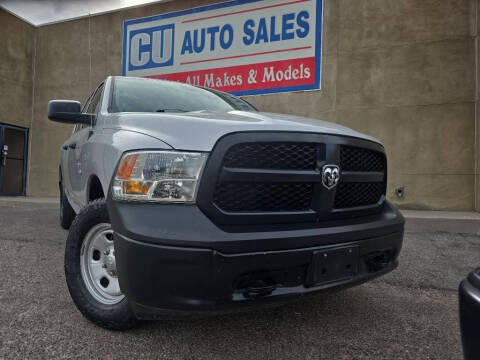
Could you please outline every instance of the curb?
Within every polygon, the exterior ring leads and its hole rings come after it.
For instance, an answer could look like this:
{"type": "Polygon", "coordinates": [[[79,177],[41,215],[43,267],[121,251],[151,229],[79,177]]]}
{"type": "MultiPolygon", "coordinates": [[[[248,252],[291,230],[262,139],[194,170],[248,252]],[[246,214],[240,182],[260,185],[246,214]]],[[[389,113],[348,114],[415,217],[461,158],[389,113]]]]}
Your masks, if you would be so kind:
{"type": "Polygon", "coordinates": [[[405,232],[436,232],[459,233],[480,235],[480,213],[472,212],[459,212],[437,211],[400,210],[406,219],[405,228],[405,232]]]}
{"type": "MultiPolygon", "coordinates": [[[[437,232],[458,233],[480,235],[480,213],[474,212],[429,211],[409,210],[400,210],[405,218],[405,232],[437,232]]],[[[59,198],[53,198],[17,197],[0,197],[0,203],[24,203],[47,204],[59,204],[59,198]]]]}
{"type": "Polygon", "coordinates": [[[34,197],[14,196],[4,196],[0,197],[0,203],[4,202],[11,203],[28,203],[47,204],[59,204],[59,198],[38,198],[34,197]]]}

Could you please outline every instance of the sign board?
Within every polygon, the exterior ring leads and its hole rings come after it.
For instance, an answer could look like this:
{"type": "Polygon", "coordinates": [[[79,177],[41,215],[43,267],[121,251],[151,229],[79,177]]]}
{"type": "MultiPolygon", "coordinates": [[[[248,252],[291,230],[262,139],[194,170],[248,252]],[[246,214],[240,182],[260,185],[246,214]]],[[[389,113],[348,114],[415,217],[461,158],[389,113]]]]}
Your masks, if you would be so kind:
{"type": "Polygon", "coordinates": [[[204,86],[240,95],[249,95],[306,90],[320,89],[321,83],[322,13],[322,0],[235,0],[181,11],[125,21],[123,32],[123,75],[158,78],[184,82],[194,85],[204,86]]]}

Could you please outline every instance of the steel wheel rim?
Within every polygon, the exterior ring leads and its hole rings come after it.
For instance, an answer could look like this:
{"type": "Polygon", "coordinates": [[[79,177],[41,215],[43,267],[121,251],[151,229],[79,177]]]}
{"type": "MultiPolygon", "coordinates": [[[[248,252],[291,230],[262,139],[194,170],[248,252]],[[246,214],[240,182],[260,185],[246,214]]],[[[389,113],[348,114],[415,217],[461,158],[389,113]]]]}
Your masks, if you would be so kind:
{"type": "Polygon", "coordinates": [[[121,301],[124,297],[120,289],[116,269],[115,254],[113,240],[113,231],[110,223],[101,223],[96,225],[88,232],[83,241],[80,253],[81,276],[88,291],[98,302],[107,305],[113,305],[121,301]]]}

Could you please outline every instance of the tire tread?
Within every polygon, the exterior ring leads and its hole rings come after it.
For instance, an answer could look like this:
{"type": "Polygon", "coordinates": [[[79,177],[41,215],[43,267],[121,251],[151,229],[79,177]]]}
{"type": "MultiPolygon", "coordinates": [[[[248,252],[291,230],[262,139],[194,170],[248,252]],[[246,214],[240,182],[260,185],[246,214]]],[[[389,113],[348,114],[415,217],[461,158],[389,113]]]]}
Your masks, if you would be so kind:
{"type": "Polygon", "coordinates": [[[82,279],[80,267],[80,250],[85,236],[92,226],[102,222],[109,222],[107,207],[104,199],[98,199],[91,202],[81,210],[74,220],[70,228],[66,244],[65,257],[65,274],[69,291],[76,306],[79,310],[88,320],[101,327],[112,330],[126,330],[132,328],[137,325],[139,321],[130,308],[126,298],[114,305],[108,305],[102,304],[93,298],[88,291],[82,279]]]}

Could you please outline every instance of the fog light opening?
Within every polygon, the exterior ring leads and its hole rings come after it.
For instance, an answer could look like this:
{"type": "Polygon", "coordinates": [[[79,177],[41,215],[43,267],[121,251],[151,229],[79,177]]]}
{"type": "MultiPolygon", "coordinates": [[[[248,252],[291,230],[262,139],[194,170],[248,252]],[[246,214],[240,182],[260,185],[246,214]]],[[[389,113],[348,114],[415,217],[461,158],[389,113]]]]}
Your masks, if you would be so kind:
{"type": "Polygon", "coordinates": [[[394,260],[395,256],[395,252],[391,250],[385,251],[379,251],[371,253],[366,256],[366,263],[368,268],[370,272],[376,272],[381,270],[391,265],[394,260]]]}

